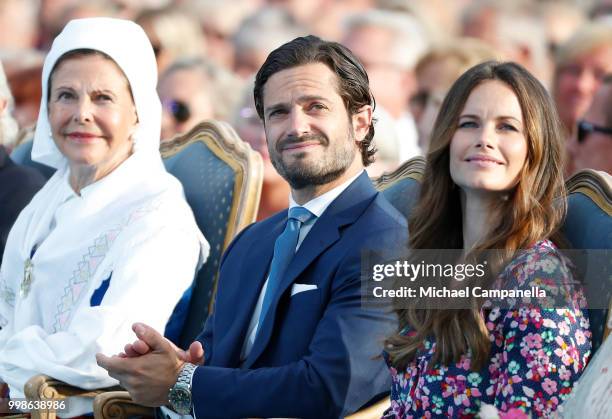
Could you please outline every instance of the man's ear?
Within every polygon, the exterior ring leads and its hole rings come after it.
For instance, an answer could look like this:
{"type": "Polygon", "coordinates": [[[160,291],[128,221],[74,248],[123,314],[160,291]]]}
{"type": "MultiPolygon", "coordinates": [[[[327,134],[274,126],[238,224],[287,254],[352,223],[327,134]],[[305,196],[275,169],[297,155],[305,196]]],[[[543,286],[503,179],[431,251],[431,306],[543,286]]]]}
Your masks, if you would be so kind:
{"type": "Polygon", "coordinates": [[[355,136],[355,140],[359,142],[363,141],[369,130],[372,123],[373,113],[373,109],[371,105],[365,105],[360,109],[356,113],[352,115],[351,120],[355,136]]]}

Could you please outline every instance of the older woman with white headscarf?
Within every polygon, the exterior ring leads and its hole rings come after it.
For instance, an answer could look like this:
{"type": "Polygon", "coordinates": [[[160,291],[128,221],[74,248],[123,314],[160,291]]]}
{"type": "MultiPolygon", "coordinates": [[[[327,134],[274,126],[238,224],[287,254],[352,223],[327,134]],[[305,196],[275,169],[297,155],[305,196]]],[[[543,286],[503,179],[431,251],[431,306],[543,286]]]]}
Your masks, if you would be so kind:
{"type": "MultiPolygon", "coordinates": [[[[44,63],[42,98],[32,154],[34,160],[54,167],[58,170],[20,215],[9,235],[0,276],[0,380],[8,384],[11,398],[22,398],[24,385],[31,376],[42,373],[84,388],[96,388],[117,384],[95,361],[96,352],[111,354],[122,351],[122,343],[131,340],[131,324],[140,320],[162,330],[174,306],[208,253],[208,245],[198,229],[179,182],[164,170],[159,151],[161,107],[156,91],[157,73],[153,50],[143,30],[133,22],[106,18],[72,20],[56,39],[44,63]]],[[[78,403],[71,405],[70,415],[82,414],[92,407],[78,403]]]]}

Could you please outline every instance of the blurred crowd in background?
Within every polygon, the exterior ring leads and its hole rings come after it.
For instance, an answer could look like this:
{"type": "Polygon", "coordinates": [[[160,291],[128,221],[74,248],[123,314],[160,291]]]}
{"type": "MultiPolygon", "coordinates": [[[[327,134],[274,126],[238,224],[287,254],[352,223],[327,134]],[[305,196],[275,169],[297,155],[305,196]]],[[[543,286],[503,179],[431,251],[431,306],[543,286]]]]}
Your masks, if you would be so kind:
{"type": "MultiPolygon", "coordinates": [[[[204,119],[213,118],[230,122],[241,137],[264,156],[265,178],[259,218],[264,218],[286,206],[289,188],[270,163],[262,124],[255,110],[252,94],[253,76],[272,50],[297,36],[312,34],[345,44],[356,54],[366,68],[376,101],[376,145],[379,151],[376,163],[368,170],[372,176],[394,169],[405,160],[427,152],[429,135],[438,110],[449,87],[466,70],[477,63],[491,59],[516,61],[526,67],[548,88],[556,104],[565,129],[568,148],[567,175],[575,171],[573,155],[579,146],[575,133],[578,122],[586,112],[604,76],[612,71],[612,0],[200,0],[0,0],[0,57],[7,79],[0,78],[0,107],[1,120],[0,141],[9,150],[16,145],[22,131],[35,123],[40,103],[42,61],[53,39],[70,19],[97,16],[123,17],[139,23],[148,35],[157,58],[159,77],[158,92],[163,104],[162,141],[187,131],[204,119]]],[[[601,170],[612,171],[612,138],[601,148],[588,151],[602,157],[601,170]]]]}

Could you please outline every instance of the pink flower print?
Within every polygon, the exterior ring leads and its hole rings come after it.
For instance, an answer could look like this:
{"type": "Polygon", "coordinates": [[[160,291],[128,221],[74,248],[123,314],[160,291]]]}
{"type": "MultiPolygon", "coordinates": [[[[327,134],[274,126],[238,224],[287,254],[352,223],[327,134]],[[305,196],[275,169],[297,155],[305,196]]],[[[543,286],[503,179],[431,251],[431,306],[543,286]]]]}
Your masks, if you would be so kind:
{"type": "Polygon", "coordinates": [[[426,396],[422,396],[421,399],[422,405],[422,409],[426,411],[427,411],[430,405],[429,399],[430,398],[426,396]]]}
{"type": "Polygon", "coordinates": [[[586,338],[584,332],[580,329],[578,329],[575,336],[576,337],[576,341],[578,345],[584,345],[586,342],[586,338]]]}
{"type": "MultiPolygon", "coordinates": [[[[570,324],[575,324],[576,322],[575,312],[572,310],[566,309],[562,309],[564,315],[569,323],[570,324]]],[[[559,309],[558,312],[560,311],[559,309]]]]}
{"type": "Polygon", "coordinates": [[[514,394],[513,387],[513,385],[522,382],[522,378],[517,375],[515,375],[511,377],[505,377],[505,382],[501,388],[501,394],[505,397],[509,396],[514,394]]]}
{"type": "Polygon", "coordinates": [[[545,392],[551,396],[556,393],[557,389],[557,384],[556,382],[549,379],[550,378],[545,378],[543,382],[542,383],[542,387],[545,392]]]}
{"type": "Polygon", "coordinates": [[[523,345],[522,346],[520,350],[520,353],[523,358],[529,359],[530,357],[530,351],[528,347],[529,346],[523,345]]]}
{"type": "Polygon", "coordinates": [[[442,397],[448,397],[453,396],[454,401],[455,405],[461,405],[468,406],[470,405],[469,396],[467,396],[471,394],[471,390],[466,388],[466,380],[464,376],[459,375],[455,377],[447,377],[442,385],[442,397]]]}
{"type": "Polygon", "coordinates": [[[499,357],[502,355],[499,353],[498,353],[493,356],[489,365],[489,373],[492,374],[499,370],[500,366],[500,361],[499,357]]]}
{"type": "Polygon", "coordinates": [[[573,346],[568,346],[567,351],[568,355],[570,356],[573,361],[574,367],[574,371],[577,373],[580,367],[580,355],[577,347],[573,346]]]}
{"type": "Polygon", "coordinates": [[[528,333],[523,339],[524,343],[526,344],[528,348],[532,349],[533,348],[540,349],[542,346],[542,339],[541,335],[532,333],[528,333]]]}
{"type": "Polygon", "coordinates": [[[462,369],[467,370],[471,369],[470,368],[471,363],[469,358],[464,355],[462,355],[459,361],[456,365],[456,367],[462,369]]]}
{"type": "Polygon", "coordinates": [[[529,324],[529,319],[527,318],[522,318],[519,323],[518,327],[520,331],[525,331],[527,328],[529,324]]]}
{"type": "Polygon", "coordinates": [[[558,397],[554,396],[548,399],[544,398],[543,397],[542,393],[538,393],[539,398],[538,401],[540,403],[536,403],[537,409],[535,410],[542,414],[547,413],[547,417],[552,412],[556,410],[559,403],[558,397]]]}
{"type": "Polygon", "coordinates": [[[465,394],[455,394],[453,398],[455,405],[459,406],[460,405],[466,406],[466,407],[470,406],[470,403],[468,395],[464,393],[465,394]]]}
{"type": "Polygon", "coordinates": [[[490,340],[494,343],[496,347],[501,348],[503,345],[505,336],[499,332],[495,331],[495,332],[489,334],[490,340]]]}
{"type": "Polygon", "coordinates": [[[516,408],[512,408],[505,412],[500,412],[499,415],[500,419],[528,419],[529,417],[527,414],[520,409],[516,408]]]}
{"type": "Polygon", "coordinates": [[[564,319],[557,324],[558,328],[558,332],[561,336],[565,336],[569,335],[570,330],[569,326],[564,319]]]}
{"type": "Polygon", "coordinates": [[[589,327],[589,321],[588,317],[584,316],[580,318],[580,327],[586,329],[590,328],[589,327]]]}
{"type": "Polygon", "coordinates": [[[561,380],[566,381],[570,379],[572,374],[570,373],[572,372],[563,365],[561,365],[558,370],[559,376],[561,380]]]}
{"type": "MultiPolygon", "coordinates": [[[[509,376],[508,383],[511,386],[515,384],[520,383],[523,381],[521,377],[518,375],[514,375],[510,377],[509,376]]],[[[513,392],[510,388],[509,394],[512,394],[513,392]]]]}
{"type": "Polygon", "coordinates": [[[554,350],[555,354],[560,357],[564,365],[568,366],[572,364],[574,360],[573,359],[570,352],[570,348],[564,340],[560,336],[556,336],[555,340],[559,347],[554,350]]]}
{"type": "Polygon", "coordinates": [[[549,357],[542,348],[535,353],[535,357],[534,364],[536,368],[539,375],[544,377],[550,369],[550,361],[549,357]]]}
{"type": "Polygon", "coordinates": [[[556,397],[554,396],[549,399],[548,404],[551,408],[552,411],[556,410],[558,405],[559,405],[559,399],[556,397]]]}
{"type": "Polygon", "coordinates": [[[532,309],[530,313],[530,316],[535,323],[541,323],[542,319],[541,312],[539,309],[532,309]]]}
{"type": "Polygon", "coordinates": [[[534,411],[537,412],[544,412],[545,410],[545,401],[541,392],[538,392],[535,397],[534,402],[533,400],[534,411]]]}
{"type": "Polygon", "coordinates": [[[447,397],[451,396],[456,390],[454,386],[455,382],[454,378],[447,377],[441,385],[442,391],[442,397],[446,398],[447,397]]]}

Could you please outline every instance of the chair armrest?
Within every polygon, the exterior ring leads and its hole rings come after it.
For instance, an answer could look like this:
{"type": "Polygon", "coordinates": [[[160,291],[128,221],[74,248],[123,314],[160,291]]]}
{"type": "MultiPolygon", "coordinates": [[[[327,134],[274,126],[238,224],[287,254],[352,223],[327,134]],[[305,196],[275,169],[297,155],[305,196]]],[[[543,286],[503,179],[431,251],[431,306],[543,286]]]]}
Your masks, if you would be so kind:
{"type": "Polygon", "coordinates": [[[116,419],[124,419],[135,415],[140,416],[151,417],[155,417],[154,408],[140,405],[134,402],[127,391],[111,391],[99,394],[95,397],[93,405],[94,415],[95,419],[109,418],[116,419]]]}
{"type": "MultiPolygon", "coordinates": [[[[117,386],[109,388],[90,390],[77,387],[45,375],[36,375],[28,380],[24,387],[24,393],[28,401],[55,399],[56,400],[74,396],[93,398],[97,395],[110,390],[121,389],[117,386]]],[[[32,419],[54,419],[56,415],[55,411],[40,411],[32,410],[32,419]]]]}
{"type": "Polygon", "coordinates": [[[80,388],[45,375],[36,375],[28,380],[24,387],[24,392],[28,400],[60,399],[75,396],[94,398],[96,395],[106,391],[117,389],[120,388],[118,386],[102,389],[89,390],[80,388]]]}
{"type": "Polygon", "coordinates": [[[390,399],[391,398],[387,397],[372,405],[353,414],[346,417],[345,419],[380,419],[385,411],[390,407],[390,399]]]}

